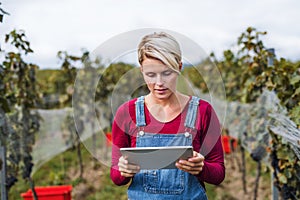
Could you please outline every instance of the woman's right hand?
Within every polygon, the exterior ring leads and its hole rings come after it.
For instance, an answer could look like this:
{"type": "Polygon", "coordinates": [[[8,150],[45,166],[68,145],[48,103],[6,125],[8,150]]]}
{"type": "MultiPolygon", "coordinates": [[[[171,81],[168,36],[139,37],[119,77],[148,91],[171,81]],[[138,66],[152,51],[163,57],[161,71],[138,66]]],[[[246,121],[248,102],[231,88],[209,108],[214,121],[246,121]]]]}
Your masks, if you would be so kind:
{"type": "Polygon", "coordinates": [[[137,173],[140,171],[140,167],[138,165],[130,164],[128,162],[127,158],[123,156],[122,155],[119,159],[118,165],[119,169],[119,170],[122,176],[127,177],[132,177],[137,173]]]}

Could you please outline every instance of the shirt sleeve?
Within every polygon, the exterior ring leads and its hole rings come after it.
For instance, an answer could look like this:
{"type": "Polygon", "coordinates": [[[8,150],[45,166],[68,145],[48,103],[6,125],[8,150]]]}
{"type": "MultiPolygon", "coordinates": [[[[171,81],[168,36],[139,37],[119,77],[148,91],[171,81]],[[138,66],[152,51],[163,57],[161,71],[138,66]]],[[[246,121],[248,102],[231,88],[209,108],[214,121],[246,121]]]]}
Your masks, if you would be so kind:
{"type": "Polygon", "coordinates": [[[120,157],[121,157],[121,154],[119,149],[123,147],[129,147],[130,145],[130,138],[128,134],[126,134],[126,124],[128,124],[128,120],[129,116],[128,111],[126,115],[126,105],[122,105],[117,111],[112,125],[112,156],[110,174],[111,180],[117,185],[124,185],[128,183],[131,179],[132,178],[123,177],[120,173],[118,166],[118,162],[120,157]]]}
{"type": "Polygon", "coordinates": [[[203,182],[206,182],[210,184],[218,185],[224,180],[225,176],[224,154],[221,141],[221,130],[219,121],[217,116],[213,108],[208,104],[205,112],[201,115],[202,119],[201,120],[203,131],[200,135],[200,139],[201,143],[200,153],[205,157],[203,171],[198,175],[198,179],[203,182]]]}

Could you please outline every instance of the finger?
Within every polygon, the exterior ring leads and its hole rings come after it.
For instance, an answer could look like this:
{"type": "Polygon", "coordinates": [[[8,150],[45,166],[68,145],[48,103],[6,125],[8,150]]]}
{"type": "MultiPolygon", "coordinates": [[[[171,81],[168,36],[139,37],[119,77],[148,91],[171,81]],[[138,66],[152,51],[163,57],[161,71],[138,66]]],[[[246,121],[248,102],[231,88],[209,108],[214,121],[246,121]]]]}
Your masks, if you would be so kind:
{"type": "Polygon", "coordinates": [[[186,161],[184,160],[180,160],[182,161],[176,162],[176,164],[177,168],[181,170],[185,171],[192,174],[198,174],[202,171],[204,164],[204,162],[195,163],[186,161]]]}
{"type": "Polygon", "coordinates": [[[137,173],[139,172],[136,170],[121,169],[119,170],[121,174],[121,175],[126,176],[124,175],[129,176],[133,176],[137,173]]]}
{"type": "Polygon", "coordinates": [[[119,164],[120,162],[126,164],[128,163],[127,157],[121,156],[119,159],[119,164]]]}
{"type": "Polygon", "coordinates": [[[126,169],[138,169],[139,171],[139,167],[138,165],[130,164],[127,159],[127,157],[125,157],[121,156],[119,159],[118,166],[126,169]]]}
{"type": "Polygon", "coordinates": [[[190,173],[194,175],[196,175],[200,173],[202,171],[203,167],[191,167],[186,165],[182,165],[178,163],[176,163],[177,168],[186,172],[190,173]]]}
{"type": "Polygon", "coordinates": [[[199,153],[195,151],[193,151],[193,157],[198,157],[198,155],[199,153]]]}
{"type": "Polygon", "coordinates": [[[119,170],[122,174],[122,172],[127,174],[123,176],[133,176],[130,174],[134,174],[138,172],[139,172],[140,168],[138,165],[130,164],[129,164],[127,159],[123,156],[119,158],[118,166],[119,168],[119,170]],[[127,175],[128,174],[130,175],[127,175]]]}
{"type": "Polygon", "coordinates": [[[204,165],[204,162],[199,158],[193,158],[195,159],[183,160],[179,160],[178,164],[179,162],[182,166],[183,165],[191,167],[199,167],[204,165]]]}
{"type": "Polygon", "coordinates": [[[132,177],[136,174],[135,173],[131,173],[121,172],[121,176],[126,177],[132,177]]]}
{"type": "Polygon", "coordinates": [[[130,173],[137,173],[140,169],[140,167],[138,165],[128,164],[119,163],[119,171],[130,173]]]}
{"type": "Polygon", "coordinates": [[[198,175],[202,170],[198,171],[189,171],[191,172],[187,171],[187,172],[193,175],[198,175]]]}
{"type": "Polygon", "coordinates": [[[198,163],[188,162],[178,162],[178,166],[183,169],[192,171],[193,170],[198,170],[202,168],[203,168],[204,164],[202,162],[198,163]]]}
{"type": "Polygon", "coordinates": [[[202,159],[204,159],[204,156],[201,154],[195,151],[193,151],[193,157],[198,157],[202,159]]]}
{"type": "Polygon", "coordinates": [[[191,174],[197,175],[198,174],[202,171],[203,168],[199,167],[200,168],[189,168],[183,167],[179,167],[177,168],[183,171],[187,172],[191,174]]]}
{"type": "Polygon", "coordinates": [[[128,162],[127,160],[122,157],[120,157],[119,160],[118,165],[119,169],[122,168],[127,168],[128,162]]]}
{"type": "Polygon", "coordinates": [[[203,155],[195,151],[193,153],[193,157],[188,159],[188,161],[193,162],[201,162],[205,160],[203,159],[205,159],[203,155]]]}

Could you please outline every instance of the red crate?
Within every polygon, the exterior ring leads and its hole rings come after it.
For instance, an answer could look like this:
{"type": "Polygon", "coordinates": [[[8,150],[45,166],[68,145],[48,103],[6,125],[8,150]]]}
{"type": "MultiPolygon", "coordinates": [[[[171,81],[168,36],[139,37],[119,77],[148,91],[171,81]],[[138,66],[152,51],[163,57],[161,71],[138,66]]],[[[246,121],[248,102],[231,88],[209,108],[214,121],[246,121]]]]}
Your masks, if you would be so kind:
{"type": "Polygon", "coordinates": [[[230,154],[231,152],[231,150],[229,142],[229,137],[225,135],[223,135],[222,138],[222,143],[223,149],[226,154],[230,154]]]}
{"type": "Polygon", "coordinates": [[[222,135],[222,143],[223,149],[226,154],[230,154],[231,153],[236,149],[237,145],[237,139],[233,137],[225,135],[222,135]]]}
{"type": "MultiPolygon", "coordinates": [[[[51,186],[39,187],[35,187],[35,190],[37,194],[39,200],[71,200],[71,196],[72,186],[70,185],[62,185],[60,186],[51,186]]],[[[32,200],[34,199],[33,196],[31,189],[29,189],[26,193],[22,193],[21,196],[25,200],[32,200]]]]}
{"type": "Polygon", "coordinates": [[[107,132],[106,134],[105,132],[106,138],[106,147],[111,147],[112,145],[112,133],[111,132],[107,132]]]}

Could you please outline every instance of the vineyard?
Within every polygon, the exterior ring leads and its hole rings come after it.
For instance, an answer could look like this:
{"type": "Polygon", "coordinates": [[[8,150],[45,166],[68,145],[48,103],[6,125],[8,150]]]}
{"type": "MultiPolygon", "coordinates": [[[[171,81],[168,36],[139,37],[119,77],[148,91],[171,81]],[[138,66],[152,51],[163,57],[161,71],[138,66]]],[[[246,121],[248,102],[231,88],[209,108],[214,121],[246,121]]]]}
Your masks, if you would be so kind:
{"type": "MultiPolygon", "coordinates": [[[[34,53],[24,31],[14,30],[1,36],[1,48],[3,43],[10,48],[1,49],[0,72],[0,145],[1,199],[21,199],[21,194],[31,189],[34,199],[38,199],[37,186],[71,185],[73,189],[72,194],[73,199],[126,199],[126,187],[120,188],[113,185],[109,178],[110,154],[111,145],[109,137],[113,115],[115,108],[126,100],[146,93],[147,91],[136,65],[120,62],[114,62],[107,65],[98,57],[93,57],[89,51],[83,50],[81,55],[71,55],[65,51],[59,51],[56,56],[60,66],[55,70],[48,70],[39,65],[25,62],[27,56],[34,53]]],[[[207,186],[208,195],[213,199],[300,199],[300,62],[292,62],[275,54],[276,47],[265,47],[263,40],[269,34],[249,26],[237,39],[235,50],[223,50],[223,56],[220,60],[212,53],[195,66],[188,65],[184,66],[178,90],[190,95],[195,94],[210,102],[213,87],[214,106],[222,121],[223,129],[222,136],[228,140],[223,145],[229,148],[225,155],[227,171],[225,182],[220,186],[207,186]],[[216,67],[222,77],[221,82],[213,82],[217,85],[208,85],[212,72],[216,67]],[[234,191],[236,187],[242,187],[240,192],[234,191]],[[225,87],[218,87],[221,83],[225,87]],[[220,112],[226,109],[226,113],[220,112]],[[235,181],[240,184],[234,185],[235,181]]]]}

